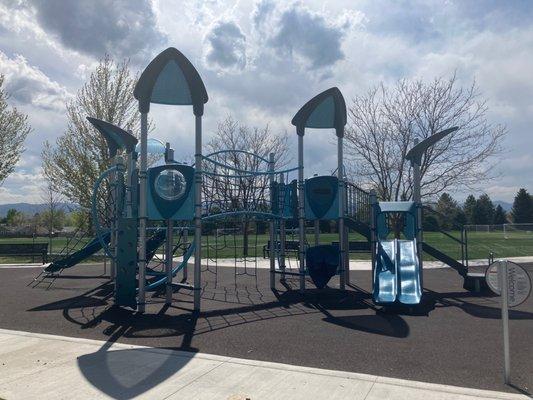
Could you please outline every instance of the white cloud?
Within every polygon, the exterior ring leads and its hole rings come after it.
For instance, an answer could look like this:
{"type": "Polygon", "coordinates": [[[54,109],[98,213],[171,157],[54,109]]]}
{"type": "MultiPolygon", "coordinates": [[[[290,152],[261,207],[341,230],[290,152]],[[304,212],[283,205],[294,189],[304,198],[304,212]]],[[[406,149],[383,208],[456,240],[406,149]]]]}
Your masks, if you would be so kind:
{"type": "Polygon", "coordinates": [[[12,99],[21,104],[30,104],[36,107],[48,110],[61,111],[65,109],[65,100],[70,96],[67,90],[58,83],[52,80],[36,67],[29,65],[26,59],[21,55],[17,55],[11,59],[7,55],[0,51],[0,71],[5,77],[5,89],[10,94],[12,99]]]}
{"type": "MultiPolygon", "coordinates": [[[[169,45],[177,47],[191,60],[204,80],[209,94],[204,126],[207,140],[219,120],[230,114],[248,125],[271,124],[273,132],[288,130],[290,151],[296,150],[296,140],[290,120],[299,107],[315,94],[331,86],[339,86],[347,101],[382,81],[389,83],[401,78],[446,76],[455,71],[463,84],[475,79],[488,102],[490,122],[505,123],[509,129],[507,152],[499,164],[500,178],[479,190],[489,192],[496,199],[511,200],[517,187],[524,186],[533,192],[533,160],[527,157],[533,145],[530,129],[533,124],[533,83],[529,78],[533,65],[533,30],[530,25],[533,7],[515,3],[495,2],[481,4],[458,1],[416,1],[406,8],[402,3],[376,0],[307,1],[303,2],[266,0],[251,2],[212,0],[157,0],[138,2],[74,2],[68,4],[68,14],[63,2],[52,0],[48,2],[4,1],[0,6],[0,66],[2,74],[9,70],[16,79],[12,80],[13,97],[29,115],[36,134],[28,138],[24,164],[20,164],[16,171],[31,171],[32,162],[37,166],[43,140],[56,138],[65,128],[64,116],[44,110],[61,110],[65,96],[79,88],[103,52],[109,52],[112,57],[133,56],[135,66],[144,67],[154,55],[169,45]]],[[[184,159],[193,152],[193,130],[190,109],[154,108],[157,137],[170,141],[184,159]]],[[[306,166],[309,172],[327,173],[336,164],[332,132],[318,131],[306,135],[306,166]]],[[[9,177],[2,191],[8,190],[11,196],[22,194],[9,177]]],[[[12,179],[20,184],[19,176],[12,179]]]]}

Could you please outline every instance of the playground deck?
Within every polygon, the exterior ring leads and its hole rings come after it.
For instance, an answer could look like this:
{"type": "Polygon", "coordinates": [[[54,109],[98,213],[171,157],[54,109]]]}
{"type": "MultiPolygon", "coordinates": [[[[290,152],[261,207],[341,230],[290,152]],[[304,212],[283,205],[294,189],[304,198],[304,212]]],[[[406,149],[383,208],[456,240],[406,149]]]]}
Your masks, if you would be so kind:
{"type": "MultiPolygon", "coordinates": [[[[356,282],[359,289],[344,292],[334,289],[324,291],[310,290],[305,297],[287,290],[278,282],[279,293],[272,293],[268,287],[268,271],[260,269],[257,288],[253,277],[239,276],[237,291],[234,286],[233,268],[220,268],[216,287],[212,274],[204,273],[203,312],[197,317],[191,316],[192,298],[187,291],[174,295],[183,301],[167,308],[156,297],[143,316],[127,310],[110,308],[111,286],[101,274],[102,266],[82,265],[64,273],[48,290],[26,287],[36,274],[35,268],[0,269],[0,328],[188,351],[305,366],[465,387],[513,392],[520,390],[531,393],[533,385],[533,303],[532,299],[510,312],[511,322],[512,387],[503,385],[501,327],[498,299],[494,297],[481,297],[463,290],[461,281],[455,271],[446,268],[427,270],[424,276],[427,302],[417,315],[378,312],[371,302],[369,271],[352,271],[352,282],[356,282]]],[[[533,265],[528,264],[529,273],[533,272],[533,265]]]]}

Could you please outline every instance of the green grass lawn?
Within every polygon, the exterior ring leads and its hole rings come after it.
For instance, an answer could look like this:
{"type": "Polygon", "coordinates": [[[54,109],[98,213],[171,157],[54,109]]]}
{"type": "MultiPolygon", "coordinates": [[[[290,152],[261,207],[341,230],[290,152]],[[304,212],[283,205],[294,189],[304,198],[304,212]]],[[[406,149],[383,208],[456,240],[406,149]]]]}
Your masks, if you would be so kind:
{"type": "MultiPolygon", "coordinates": [[[[512,257],[533,255],[533,233],[523,233],[513,232],[507,239],[502,232],[469,232],[468,237],[468,253],[469,259],[486,259],[492,250],[495,257],[512,257]]],[[[205,237],[203,242],[204,254],[212,258],[230,258],[235,256],[242,257],[243,240],[242,236],[226,235],[217,239],[213,236],[205,237]],[[209,241],[209,249],[206,248],[209,241]]],[[[424,232],[424,241],[454,258],[461,259],[461,248],[459,244],[440,232],[424,232]]],[[[257,255],[262,257],[262,249],[269,239],[268,235],[249,235],[249,256],[257,255]]],[[[325,233],[320,235],[320,244],[330,244],[334,241],[338,241],[338,234],[329,234],[325,233]]],[[[370,254],[356,254],[351,254],[351,259],[370,259],[370,254]]],[[[364,240],[362,236],[355,234],[350,234],[350,241],[364,240]]],[[[308,234],[307,239],[310,244],[314,243],[314,235],[308,234]]],[[[286,240],[298,240],[297,236],[288,235],[286,240]]],[[[451,232],[452,236],[460,239],[460,232],[451,232]]],[[[430,256],[424,254],[424,260],[433,260],[430,256]]]]}
{"type": "MultiPolygon", "coordinates": [[[[533,232],[511,232],[506,239],[503,232],[468,232],[468,253],[469,259],[486,259],[491,251],[496,258],[503,257],[533,256],[533,232]]],[[[228,234],[217,238],[213,235],[203,237],[202,245],[204,257],[215,258],[230,258],[243,256],[243,235],[228,234]]],[[[442,233],[436,232],[424,232],[424,241],[456,259],[461,259],[461,252],[460,245],[442,233]]],[[[250,233],[248,257],[263,257],[263,246],[267,244],[269,238],[268,234],[256,235],[250,233]]],[[[65,246],[67,239],[63,237],[52,238],[52,252],[57,253],[65,246]]],[[[338,234],[324,233],[320,235],[320,244],[330,244],[334,241],[338,241],[338,234]]],[[[0,243],[33,243],[33,238],[0,238],[0,243]]],[[[28,262],[32,260],[27,257],[0,257],[0,263],[28,262]]],[[[351,254],[351,259],[370,259],[370,254],[351,254]]],[[[80,249],[92,238],[88,237],[78,243],[75,248],[80,249]]],[[[362,236],[355,234],[350,234],[350,241],[364,240],[362,236]]],[[[35,243],[50,243],[47,237],[37,237],[35,243]]],[[[314,234],[307,234],[307,239],[310,244],[314,244],[314,234]]],[[[288,235],[286,240],[298,240],[297,235],[288,235]]],[[[455,237],[460,238],[460,232],[450,232],[455,237]]],[[[425,255],[424,260],[433,260],[430,256],[425,255]]],[[[36,256],[35,262],[41,261],[36,256]]],[[[294,252],[288,254],[294,257],[294,252]]],[[[98,260],[94,258],[88,261],[98,260]]]]}

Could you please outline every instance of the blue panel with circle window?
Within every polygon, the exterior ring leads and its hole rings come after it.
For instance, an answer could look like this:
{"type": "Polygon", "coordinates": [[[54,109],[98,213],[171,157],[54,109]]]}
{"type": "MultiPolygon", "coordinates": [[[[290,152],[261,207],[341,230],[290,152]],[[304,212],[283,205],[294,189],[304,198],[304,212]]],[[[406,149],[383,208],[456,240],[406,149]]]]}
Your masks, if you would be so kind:
{"type": "Polygon", "coordinates": [[[194,168],[190,166],[175,164],[170,164],[149,168],[147,172],[147,214],[149,219],[154,220],[192,220],[194,216],[194,168]]]}

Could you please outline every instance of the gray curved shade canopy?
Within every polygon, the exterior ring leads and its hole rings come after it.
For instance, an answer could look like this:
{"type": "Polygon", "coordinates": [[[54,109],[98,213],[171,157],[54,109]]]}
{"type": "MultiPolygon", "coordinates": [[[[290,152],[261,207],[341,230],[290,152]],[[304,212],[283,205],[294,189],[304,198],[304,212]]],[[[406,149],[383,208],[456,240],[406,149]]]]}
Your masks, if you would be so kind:
{"type": "Polygon", "coordinates": [[[119,149],[124,149],[128,154],[134,151],[138,140],[130,133],[117,126],[105,121],[91,117],[87,117],[87,119],[102,135],[105,139],[108,145],[109,155],[111,158],[115,157],[119,149]]]}
{"type": "Polygon", "coordinates": [[[415,164],[420,165],[422,161],[422,157],[426,150],[448,135],[458,130],[460,127],[452,127],[436,133],[428,137],[419,143],[409,150],[405,157],[405,159],[410,161],[415,164]]]}
{"type": "Polygon", "coordinates": [[[347,116],[345,100],[340,90],[335,86],[320,93],[307,102],[295,115],[291,121],[293,125],[297,127],[297,134],[303,136],[305,132],[305,128],[317,128],[321,129],[334,128],[338,137],[344,137],[344,127],[347,121],[347,116]]]}
{"type": "Polygon", "coordinates": [[[140,77],[134,89],[134,96],[139,102],[139,109],[141,113],[147,113],[150,107],[150,103],[173,105],[192,105],[194,114],[197,116],[203,115],[204,105],[208,100],[208,96],[203,82],[198,72],[192,64],[181,52],[171,46],[165,50],[153,59],[143,72],[140,77]]]}

